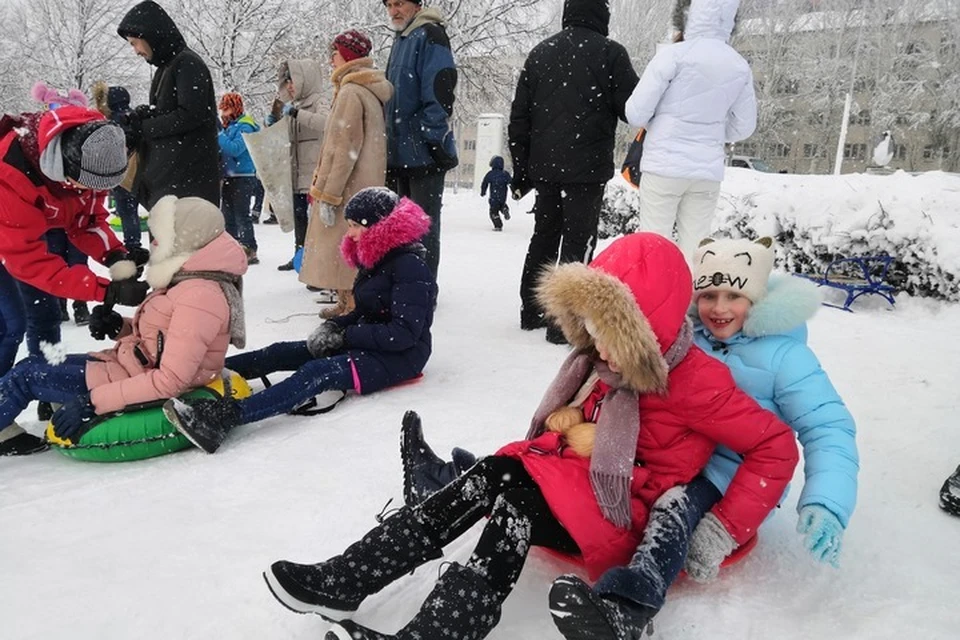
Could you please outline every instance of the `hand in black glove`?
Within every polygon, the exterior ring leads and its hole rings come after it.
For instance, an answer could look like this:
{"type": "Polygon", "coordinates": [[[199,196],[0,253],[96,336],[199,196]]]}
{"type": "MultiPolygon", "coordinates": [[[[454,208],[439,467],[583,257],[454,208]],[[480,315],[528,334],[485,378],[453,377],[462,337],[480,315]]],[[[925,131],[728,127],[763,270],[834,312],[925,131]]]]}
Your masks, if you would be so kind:
{"type": "Polygon", "coordinates": [[[85,432],[85,428],[96,415],[95,409],[91,403],[89,393],[85,393],[69,400],[54,413],[52,420],[55,435],[62,439],[78,439],[85,432]]]}
{"type": "Polygon", "coordinates": [[[112,307],[116,305],[127,306],[138,306],[145,298],[149,289],[149,285],[145,282],[133,279],[125,279],[123,280],[113,281],[107,286],[104,298],[104,304],[108,307],[112,307]]]}
{"type": "Polygon", "coordinates": [[[107,254],[103,260],[103,264],[110,269],[110,276],[112,280],[122,280],[136,277],[139,273],[138,265],[126,250],[116,250],[107,254]]]}
{"type": "Polygon", "coordinates": [[[511,194],[514,200],[520,200],[532,190],[532,187],[526,178],[516,174],[511,181],[511,194]]]}
{"type": "Polygon", "coordinates": [[[135,110],[128,112],[116,120],[123,130],[125,135],[127,149],[130,151],[137,149],[142,138],[142,122],[143,116],[141,116],[139,110],[147,105],[142,105],[135,110]]]}
{"type": "Polygon", "coordinates": [[[345,330],[336,323],[332,321],[326,321],[313,331],[307,340],[307,347],[312,356],[316,358],[326,357],[342,349],[344,345],[345,334],[345,330]]]}
{"type": "Polygon", "coordinates": [[[106,338],[115,339],[120,333],[123,327],[123,318],[120,314],[104,305],[97,305],[92,310],[90,314],[89,327],[89,332],[94,339],[101,340],[106,338]]]}
{"type": "Polygon", "coordinates": [[[447,153],[442,144],[428,144],[430,155],[439,167],[445,171],[455,168],[458,164],[458,158],[447,153]]]}

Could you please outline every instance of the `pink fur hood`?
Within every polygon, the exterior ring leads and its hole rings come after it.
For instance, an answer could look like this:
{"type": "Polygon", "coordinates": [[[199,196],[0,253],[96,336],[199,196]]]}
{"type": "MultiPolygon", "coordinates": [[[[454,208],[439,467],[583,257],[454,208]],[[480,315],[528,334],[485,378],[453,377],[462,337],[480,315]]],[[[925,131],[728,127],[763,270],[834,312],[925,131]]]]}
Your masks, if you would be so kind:
{"type": "Polygon", "coordinates": [[[432,221],[419,205],[404,196],[390,214],[370,227],[357,242],[346,235],[341,244],[341,254],[351,268],[372,268],[388,253],[395,248],[418,241],[429,231],[432,221]]]}

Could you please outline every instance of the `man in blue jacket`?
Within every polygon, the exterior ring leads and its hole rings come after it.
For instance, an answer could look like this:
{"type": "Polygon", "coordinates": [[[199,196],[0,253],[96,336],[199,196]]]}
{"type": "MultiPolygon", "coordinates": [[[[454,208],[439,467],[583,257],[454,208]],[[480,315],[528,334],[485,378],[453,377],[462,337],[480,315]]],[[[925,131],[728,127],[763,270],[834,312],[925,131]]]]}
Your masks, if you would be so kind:
{"type": "Polygon", "coordinates": [[[457,72],[442,15],[434,8],[422,8],[422,0],[383,0],[392,27],[397,33],[386,69],[387,78],[394,86],[393,98],[386,104],[387,158],[387,186],[402,196],[407,196],[423,208],[433,222],[430,231],[423,241],[427,254],[426,262],[436,278],[440,256],[440,219],[445,173],[458,165],[455,142],[449,121],[454,103],[457,72]]]}

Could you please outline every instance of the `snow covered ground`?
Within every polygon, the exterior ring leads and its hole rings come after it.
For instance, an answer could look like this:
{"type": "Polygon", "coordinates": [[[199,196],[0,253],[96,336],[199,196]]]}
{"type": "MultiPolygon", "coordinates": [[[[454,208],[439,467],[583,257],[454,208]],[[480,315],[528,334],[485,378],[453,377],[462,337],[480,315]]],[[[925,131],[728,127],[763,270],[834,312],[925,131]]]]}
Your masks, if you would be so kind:
{"type": "MultiPolygon", "coordinates": [[[[413,407],[422,414],[427,436],[442,454],[455,444],[486,453],[524,434],[529,417],[566,351],[518,328],[518,279],[532,223],[529,200],[518,205],[502,233],[491,233],[485,201],[474,195],[447,193],[439,306],[434,326],[435,351],[421,383],[362,398],[349,398],[331,414],[312,418],[281,417],[239,429],[215,456],[192,450],[147,461],[110,465],[76,462],[53,452],[0,462],[0,636],[6,639],[321,639],[326,627],[321,618],[291,614],[271,597],[260,574],[273,560],[319,561],[338,552],[370,528],[387,499],[401,499],[398,433],[402,412],[413,407]]],[[[857,419],[862,463],[859,503],[846,536],[841,571],[814,564],[794,532],[796,488],[780,513],[763,527],[756,551],[710,586],[679,582],[656,622],[656,637],[665,640],[731,638],[956,638],[960,624],[960,522],[937,509],[938,487],[960,461],[960,430],[958,426],[960,346],[953,338],[960,323],[960,307],[901,297],[894,311],[878,300],[857,301],[854,315],[825,307],[810,325],[810,342],[857,419]]],[[[314,299],[294,277],[274,269],[288,258],[292,240],[275,226],[257,226],[262,264],[251,269],[246,284],[249,348],[306,335],[316,323],[314,299]]],[[[546,609],[549,581],[568,567],[535,551],[491,639],[559,639],[546,609]]],[[[383,631],[394,631],[413,615],[435,580],[440,562],[434,562],[366,601],[356,618],[383,631]]],[[[86,331],[68,324],[64,336],[75,352],[97,347],[86,331]]],[[[475,532],[448,548],[448,559],[467,558],[475,532]]],[[[40,433],[33,406],[20,417],[26,429],[40,433]]]]}

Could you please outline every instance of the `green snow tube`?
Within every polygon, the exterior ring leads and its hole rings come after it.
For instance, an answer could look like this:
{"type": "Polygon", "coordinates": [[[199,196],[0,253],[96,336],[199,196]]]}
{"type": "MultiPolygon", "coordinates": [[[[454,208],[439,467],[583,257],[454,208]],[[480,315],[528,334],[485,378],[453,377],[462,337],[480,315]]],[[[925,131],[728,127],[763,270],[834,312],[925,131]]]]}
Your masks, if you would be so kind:
{"type": "MultiPolygon", "coordinates": [[[[158,456],[192,447],[190,441],[176,430],[163,414],[162,407],[165,401],[155,401],[98,417],[76,441],[61,439],[54,434],[52,423],[47,426],[46,436],[52,448],[67,456],[78,460],[97,462],[120,462],[140,460],[158,456]]],[[[213,399],[221,397],[223,386],[219,377],[213,384],[190,391],[179,397],[186,399],[208,398],[213,399]]],[[[232,396],[236,398],[248,397],[251,393],[250,387],[244,379],[237,374],[231,373],[232,396]]]]}

